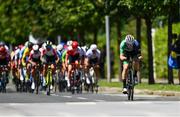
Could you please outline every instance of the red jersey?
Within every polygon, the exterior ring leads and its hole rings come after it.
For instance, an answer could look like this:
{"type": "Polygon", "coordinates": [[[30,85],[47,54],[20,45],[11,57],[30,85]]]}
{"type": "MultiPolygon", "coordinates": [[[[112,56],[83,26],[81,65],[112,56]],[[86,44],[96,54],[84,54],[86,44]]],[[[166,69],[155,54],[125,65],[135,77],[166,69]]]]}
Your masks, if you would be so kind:
{"type": "Polygon", "coordinates": [[[0,57],[1,61],[3,59],[7,59],[5,58],[9,57],[7,50],[3,51],[5,52],[0,52],[0,57]]]}
{"type": "Polygon", "coordinates": [[[78,49],[73,50],[75,49],[68,49],[67,52],[67,54],[71,56],[75,56],[75,55],[79,54],[79,53],[78,49]]]}

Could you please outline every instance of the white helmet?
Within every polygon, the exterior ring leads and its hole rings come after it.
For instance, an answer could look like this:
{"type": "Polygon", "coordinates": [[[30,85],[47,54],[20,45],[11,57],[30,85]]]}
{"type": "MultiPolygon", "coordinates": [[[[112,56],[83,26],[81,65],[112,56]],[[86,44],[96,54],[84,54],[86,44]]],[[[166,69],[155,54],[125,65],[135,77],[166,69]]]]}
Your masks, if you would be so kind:
{"type": "Polygon", "coordinates": [[[70,46],[72,45],[73,41],[67,41],[67,45],[70,46]]]}
{"type": "Polygon", "coordinates": [[[53,44],[52,47],[52,48],[56,50],[57,48],[57,46],[53,44]]]}
{"type": "Polygon", "coordinates": [[[38,51],[39,49],[39,47],[36,43],[34,46],[33,44],[33,49],[34,51],[38,51]]]}
{"type": "Polygon", "coordinates": [[[43,49],[46,49],[46,43],[43,43],[42,46],[43,49]]]}
{"type": "Polygon", "coordinates": [[[63,45],[61,44],[60,43],[57,47],[57,50],[61,51],[63,49],[63,45]]]}
{"type": "Polygon", "coordinates": [[[26,47],[28,47],[28,43],[30,42],[26,41],[24,45],[26,47]]]}
{"type": "Polygon", "coordinates": [[[97,45],[96,44],[92,44],[90,47],[91,50],[96,50],[97,49],[97,45]]]}
{"type": "Polygon", "coordinates": [[[127,35],[125,38],[126,43],[132,45],[134,42],[134,37],[131,35],[127,35]]]}

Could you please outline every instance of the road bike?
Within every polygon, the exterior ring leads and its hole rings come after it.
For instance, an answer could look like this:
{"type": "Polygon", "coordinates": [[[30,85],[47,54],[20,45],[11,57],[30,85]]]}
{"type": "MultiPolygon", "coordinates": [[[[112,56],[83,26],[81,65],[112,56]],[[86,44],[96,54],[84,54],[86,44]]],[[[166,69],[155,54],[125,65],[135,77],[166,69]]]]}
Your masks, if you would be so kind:
{"type": "Polygon", "coordinates": [[[85,79],[84,86],[85,84],[85,89],[88,93],[90,90],[93,94],[95,90],[96,94],[98,91],[98,82],[96,74],[94,69],[95,67],[95,65],[92,65],[88,71],[88,72],[85,73],[85,79]]]}
{"type": "Polygon", "coordinates": [[[48,95],[50,95],[51,91],[52,81],[53,77],[52,79],[53,75],[52,74],[51,64],[48,64],[48,66],[46,78],[47,94],[48,95]]]}
{"type": "Polygon", "coordinates": [[[7,70],[7,65],[1,65],[0,68],[0,92],[5,93],[6,93],[6,88],[8,78],[7,80],[7,74],[8,68],[7,70]]]}
{"type": "Polygon", "coordinates": [[[34,77],[35,89],[37,95],[39,92],[39,88],[41,81],[40,69],[40,65],[38,63],[35,67],[35,73],[34,77]]]}
{"type": "Polygon", "coordinates": [[[70,81],[71,86],[70,87],[72,94],[76,93],[74,92],[76,91],[78,93],[82,93],[82,82],[80,76],[81,78],[80,73],[78,67],[78,63],[74,62],[76,63],[71,63],[72,65],[72,73],[70,81]]]}
{"type": "Polygon", "coordinates": [[[132,102],[134,98],[134,94],[135,80],[134,74],[133,63],[133,58],[131,57],[129,57],[129,61],[128,70],[127,79],[126,83],[127,81],[127,92],[128,100],[132,100],[132,102]]]}

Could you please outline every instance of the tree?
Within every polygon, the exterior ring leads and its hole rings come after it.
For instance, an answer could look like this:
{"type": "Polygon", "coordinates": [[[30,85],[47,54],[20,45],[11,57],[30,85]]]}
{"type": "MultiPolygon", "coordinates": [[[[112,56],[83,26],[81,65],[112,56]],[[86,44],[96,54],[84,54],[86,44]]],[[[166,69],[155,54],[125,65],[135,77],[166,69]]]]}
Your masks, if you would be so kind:
{"type": "MultiPolygon", "coordinates": [[[[172,29],[172,25],[173,21],[176,21],[176,17],[175,19],[176,13],[177,15],[179,11],[178,7],[179,1],[177,0],[165,0],[164,3],[164,5],[163,5],[165,9],[163,9],[163,15],[164,15],[168,17],[168,51],[167,56],[169,56],[171,51],[172,39],[173,39],[172,36],[172,32],[173,34],[172,29]]],[[[170,84],[174,84],[173,75],[173,71],[167,64],[168,70],[168,83],[170,84]]]]}
{"type": "Polygon", "coordinates": [[[153,57],[152,38],[151,33],[152,23],[156,16],[158,16],[161,12],[161,7],[162,9],[161,5],[163,4],[163,1],[149,0],[148,1],[144,0],[132,0],[131,5],[132,3],[132,10],[137,16],[142,17],[146,20],[147,29],[147,33],[148,49],[148,57],[149,73],[149,84],[153,84],[155,83],[154,78],[154,74],[153,76],[154,71],[153,66],[153,57]]]}

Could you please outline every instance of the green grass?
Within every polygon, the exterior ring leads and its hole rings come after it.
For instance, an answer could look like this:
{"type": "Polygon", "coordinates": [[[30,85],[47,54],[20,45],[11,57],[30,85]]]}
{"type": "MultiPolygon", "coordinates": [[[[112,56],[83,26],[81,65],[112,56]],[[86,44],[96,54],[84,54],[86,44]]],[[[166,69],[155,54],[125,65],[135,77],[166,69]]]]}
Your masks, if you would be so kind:
{"type": "MultiPolygon", "coordinates": [[[[153,84],[149,85],[148,83],[143,83],[136,85],[136,87],[134,88],[139,89],[145,89],[155,91],[160,91],[158,90],[165,91],[180,91],[180,85],[174,85],[164,84],[160,84],[156,83],[158,84],[153,84]]],[[[103,80],[102,79],[99,83],[100,87],[111,87],[109,88],[113,87],[120,88],[122,87],[122,82],[114,82],[108,83],[107,81],[103,80]]]]}

